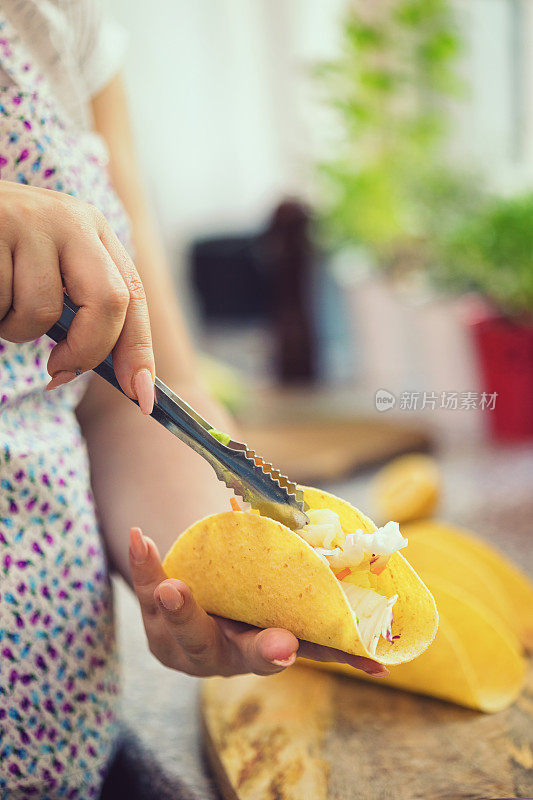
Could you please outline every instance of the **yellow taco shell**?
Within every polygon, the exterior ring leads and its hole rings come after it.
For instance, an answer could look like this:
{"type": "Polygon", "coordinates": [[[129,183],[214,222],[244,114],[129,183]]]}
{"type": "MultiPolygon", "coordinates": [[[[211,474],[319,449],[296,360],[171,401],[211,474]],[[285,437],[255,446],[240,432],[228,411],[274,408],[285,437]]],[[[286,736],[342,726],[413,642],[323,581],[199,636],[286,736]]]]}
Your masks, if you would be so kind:
{"type": "MultiPolygon", "coordinates": [[[[402,533],[409,540],[408,550],[429,541],[443,552],[467,560],[478,573],[483,572],[493,587],[493,597],[481,596],[475,591],[477,597],[491,607],[499,603],[499,613],[518,636],[526,650],[533,651],[533,586],[530,580],[506,558],[498,551],[468,531],[438,520],[419,520],[402,526],[402,533]],[[503,593],[505,600],[500,600],[503,593]]],[[[446,568],[446,554],[438,569],[439,573],[446,568]]],[[[468,582],[464,585],[473,590],[468,582]]]]}
{"type": "MultiPolygon", "coordinates": [[[[417,574],[401,554],[394,552],[381,576],[371,576],[372,588],[384,595],[399,594],[394,609],[393,634],[401,634],[391,644],[381,637],[375,655],[371,655],[360,640],[355,619],[341,585],[331,570],[303,538],[280,523],[255,514],[234,511],[215,514],[196,523],[180,536],[164,559],[163,567],[168,576],[184,580],[191,588],[199,604],[208,612],[261,627],[285,627],[299,638],[340,649],[348,653],[371,657],[384,664],[399,664],[419,656],[433,641],[438,625],[438,616],[434,599],[417,574]]],[[[345,534],[360,528],[367,532],[376,530],[372,521],[348,503],[320,490],[303,487],[306,501],[311,509],[328,508],[338,513],[345,534]]]]}
{"type": "MultiPolygon", "coordinates": [[[[431,647],[417,659],[409,663],[390,667],[390,674],[381,684],[436,697],[485,712],[497,712],[507,707],[518,697],[525,678],[526,663],[519,651],[519,642],[496,615],[488,609],[473,595],[438,576],[426,574],[425,580],[436,600],[439,610],[439,630],[431,647]]],[[[346,665],[334,664],[329,669],[371,681],[375,679],[346,665]]]]}
{"type": "Polygon", "coordinates": [[[413,453],[396,458],[381,469],[375,479],[374,488],[375,501],[379,520],[385,521],[393,520],[401,524],[408,521],[426,517],[432,514],[440,499],[442,480],[437,462],[428,455],[413,453]]]}
{"type": "MultiPolygon", "coordinates": [[[[516,636],[520,636],[520,626],[515,616],[513,606],[500,581],[494,579],[493,573],[483,563],[469,557],[461,548],[449,546],[433,536],[415,535],[408,539],[408,545],[402,552],[424,581],[426,576],[432,573],[460,588],[465,588],[498,617],[503,625],[508,627],[516,636]]],[[[402,533],[407,536],[406,530],[407,526],[402,526],[402,533]]]]}

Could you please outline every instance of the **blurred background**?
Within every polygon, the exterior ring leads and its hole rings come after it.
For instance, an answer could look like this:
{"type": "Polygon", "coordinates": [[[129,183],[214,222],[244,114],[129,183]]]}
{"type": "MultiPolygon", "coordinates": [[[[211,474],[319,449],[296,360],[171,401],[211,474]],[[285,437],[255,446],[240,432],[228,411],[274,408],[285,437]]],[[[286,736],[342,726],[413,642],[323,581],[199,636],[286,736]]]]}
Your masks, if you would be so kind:
{"type": "MultiPolygon", "coordinates": [[[[158,0],[151,15],[143,2],[111,0],[109,9],[128,34],[126,77],[144,174],[190,326],[202,354],[203,377],[239,420],[245,440],[294,479],[326,488],[363,509],[378,522],[430,520],[435,512],[446,523],[472,529],[532,573],[533,551],[530,545],[533,490],[533,2],[522,0],[158,0]],[[415,453],[377,473],[372,469],[404,453],[415,453]],[[417,454],[433,450],[436,459],[417,454]]],[[[146,653],[133,599],[123,590],[117,592],[125,671],[125,718],[175,779],[185,779],[193,797],[217,797],[200,757],[196,679],[166,671],[146,653]]],[[[130,746],[131,761],[143,761],[130,746]]]]}
{"type": "Polygon", "coordinates": [[[216,394],[234,411],[257,448],[302,480],[340,477],[355,468],[405,450],[468,442],[524,443],[533,436],[533,197],[530,193],[533,174],[533,4],[527,0],[279,0],[159,1],[156,14],[146,15],[143,3],[113,0],[109,8],[128,33],[127,80],[143,170],[192,329],[205,358],[202,369],[216,394]]]}

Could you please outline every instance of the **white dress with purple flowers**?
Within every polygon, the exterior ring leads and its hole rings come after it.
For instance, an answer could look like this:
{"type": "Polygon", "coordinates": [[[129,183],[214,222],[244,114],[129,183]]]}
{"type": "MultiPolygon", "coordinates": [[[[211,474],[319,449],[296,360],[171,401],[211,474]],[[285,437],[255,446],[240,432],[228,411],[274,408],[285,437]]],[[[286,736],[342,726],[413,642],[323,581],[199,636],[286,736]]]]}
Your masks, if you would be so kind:
{"type": "MultiPolygon", "coordinates": [[[[0,800],[97,797],[116,737],[117,667],[110,582],[90,489],[87,454],[74,412],[86,385],[85,376],[51,393],[43,391],[49,379],[45,366],[52,342],[46,336],[34,342],[19,345],[0,340],[0,800]]],[[[125,244],[129,246],[128,221],[109,183],[106,168],[106,152],[102,141],[58,102],[45,75],[4,9],[11,4],[18,13],[33,4],[16,0],[0,4],[0,178],[71,193],[101,208],[125,244]]],[[[42,7],[49,10],[55,3],[49,0],[42,7]]],[[[69,0],[69,7],[75,7],[78,0],[69,0]]]]}

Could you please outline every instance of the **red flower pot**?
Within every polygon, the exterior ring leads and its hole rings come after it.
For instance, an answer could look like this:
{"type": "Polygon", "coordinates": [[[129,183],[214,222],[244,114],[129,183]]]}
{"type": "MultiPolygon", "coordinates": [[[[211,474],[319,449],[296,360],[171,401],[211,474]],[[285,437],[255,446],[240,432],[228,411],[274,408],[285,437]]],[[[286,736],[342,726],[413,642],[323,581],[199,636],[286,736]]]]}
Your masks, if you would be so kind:
{"type": "Polygon", "coordinates": [[[494,437],[502,441],[517,441],[533,438],[533,323],[513,321],[504,317],[493,315],[486,315],[470,324],[476,348],[479,363],[482,388],[487,394],[498,393],[493,410],[484,411],[490,429],[494,437]]]}

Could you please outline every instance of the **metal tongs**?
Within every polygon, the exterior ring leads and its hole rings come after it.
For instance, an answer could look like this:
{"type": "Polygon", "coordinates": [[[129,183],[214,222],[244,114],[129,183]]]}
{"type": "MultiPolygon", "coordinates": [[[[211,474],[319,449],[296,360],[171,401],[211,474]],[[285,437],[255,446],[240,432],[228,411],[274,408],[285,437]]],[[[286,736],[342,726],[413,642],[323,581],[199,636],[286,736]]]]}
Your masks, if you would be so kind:
{"type": "MultiPolygon", "coordinates": [[[[295,530],[308,522],[302,490],[245,444],[230,439],[225,445],[209,432],[215,429],[181,398],[172,392],[160,379],[155,377],[155,402],[151,416],[210,463],[219,479],[263,515],[276,520],[295,530]]],[[[64,339],[79,308],[65,294],[63,309],[60,319],[47,333],[56,343],[64,339]]],[[[93,370],[117,389],[123,393],[114,372],[111,354],[93,370]]]]}

